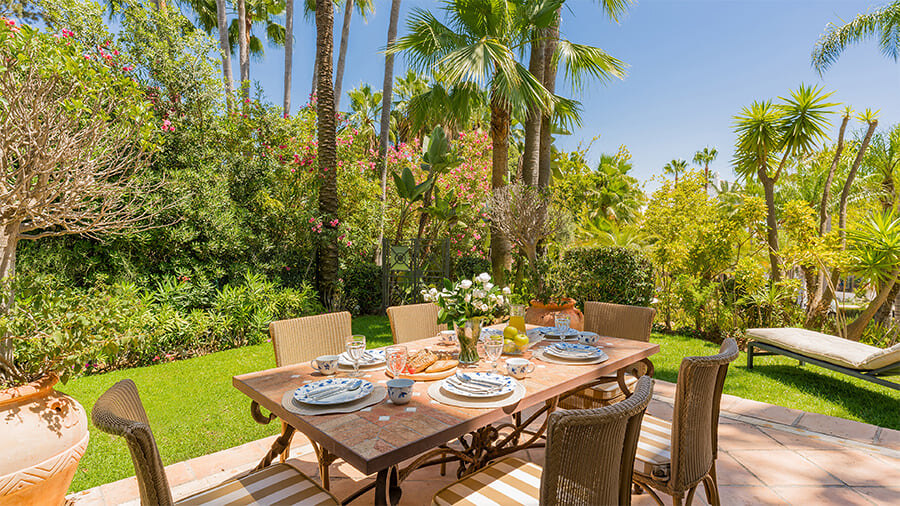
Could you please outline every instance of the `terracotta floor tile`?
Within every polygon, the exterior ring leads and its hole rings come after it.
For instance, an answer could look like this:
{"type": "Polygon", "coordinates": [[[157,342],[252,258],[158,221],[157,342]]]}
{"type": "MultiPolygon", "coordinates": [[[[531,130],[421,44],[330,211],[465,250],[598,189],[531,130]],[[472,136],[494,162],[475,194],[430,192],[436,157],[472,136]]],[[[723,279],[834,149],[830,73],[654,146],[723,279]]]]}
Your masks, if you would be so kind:
{"type": "Polygon", "coordinates": [[[673,411],[673,406],[665,402],[654,399],[652,399],[647,409],[646,413],[661,419],[670,420],[672,419],[673,411]]]}
{"type": "Polygon", "coordinates": [[[820,486],[795,486],[793,487],[772,487],[773,491],[789,503],[795,505],[840,506],[870,504],[868,500],[860,494],[856,492],[851,488],[842,486],[832,486],[828,487],[820,486]]]}
{"type": "Polygon", "coordinates": [[[728,453],[756,476],[765,484],[770,486],[781,485],[838,485],[843,484],[821,468],[818,467],[795,452],[788,450],[744,450],[742,451],[732,451],[728,453]]]}
{"type": "Polygon", "coordinates": [[[815,413],[805,413],[796,426],[831,435],[863,442],[873,442],[876,431],[878,427],[873,425],[815,413]]]}
{"type": "Polygon", "coordinates": [[[780,449],[779,444],[756,426],[744,423],[730,424],[720,424],[718,428],[718,444],[721,449],[726,451],[743,450],[780,449]]]}
{"type": "Polygon", "coordinates": [[[879,438],[878,445],[896,450],[900,450],[900,431],[886,428],[882,428],[879,438]]]}
{"type": "Polygon", "coordinates": [[[808,434],[796,434],[789,432],[776,429],[761,427],[760,430],[788,449],[841,449],[843,447],[836,443],[828,441],[817,435],[812,433],[808,434]]]}
{"type": "Polygon", "coordinates": [[[900,483],[900,466],[884,461],[861,451],[844,449],[842,450],[802,450],[798,451],[801,455],[830,473],[850,486],[893,486],[900,483]]]}
{"type": "Polygon", "coordinates": [[[99,487],[79,492],[71,495],[67,497],[67,503],[68,505],[70,500],[74,506],[106,506],[104,499],[99,487]]]}
{"type": "Polygon", "coordinates": [[[183,461],[165,467],[165,471],[166,477],[170,487],[175,487],[188,482],[195,480],[196,478],[192,469],[189,464],[189,461],[183,461]]]}
{"type": "Polygon", "coordinates": [[[660,380],[655,380],[653,392],[654,396],[660,396],[669,398],[674,400],[676,389],[676,385],[677,384],[660,380]]]}
{"type": "MultiPolygon", "coordinates": [[[[783,499],[773,492],[770,488],[763,486],[729,486],[719,485],[720,501],[722,505],[735,506],[743,506],[774,505],[787,504],[783,499]]],[[[698,496],[705,500],[705,495],[698,490],[698,496]]]]}
{"type": "Polygon", "coordinates": [[[853,489],[858,492],[874,503],[879,505],[890,506],[896,506],[900,501],[900,487],[857,487],[853,489]]]}
{"type": "Polygon", "coordinates": [[[720,450],[717,460],[716,468],[718,481],[720,486],[727,485],[742,485],[746,486],[753,485],[762,485],[761,481],[745,468],[736,460],[726,452],[720,450]]]}
{"type": "Polygon", "coordinates": [[[101,490],[105,503],[111,505],[120,504],[134,499],[140,496],[136,478],[132,477],[107,484],[101,486],[101,490]]]}
{"type": "Polygon", "coordinates": [[[264,456],[256,442],[252,442],[229,449],[200,457],[190,460],[190,464],[196,477],[199,478],[211,475],[232,469],[239,465],[251,462],[258,462],[264,456]]]}
{"type": "Polygon", "coordinates": [[[792,425],[803,413],[802,411],[769,404],[757,401],[746,399],[741,399],[729,408],[729,412],[766,420],[787,425],[792,425]]]}

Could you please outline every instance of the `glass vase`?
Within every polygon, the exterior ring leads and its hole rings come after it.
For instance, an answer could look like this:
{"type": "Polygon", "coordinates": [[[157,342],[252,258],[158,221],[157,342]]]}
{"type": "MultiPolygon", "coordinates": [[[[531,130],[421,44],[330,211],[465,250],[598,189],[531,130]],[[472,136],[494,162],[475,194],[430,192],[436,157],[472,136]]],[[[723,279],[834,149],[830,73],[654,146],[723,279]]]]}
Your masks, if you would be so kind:
{"type": "Polygon", "coordinates": [[[457,337],[460,346],[459,361],[461,365],[471,365],[476,364],[479,360],[479,356],[477,350],[477,345],[479,341],[483,319],[479,317],[469,319],[461,326],[455,325],[457,337]]]}

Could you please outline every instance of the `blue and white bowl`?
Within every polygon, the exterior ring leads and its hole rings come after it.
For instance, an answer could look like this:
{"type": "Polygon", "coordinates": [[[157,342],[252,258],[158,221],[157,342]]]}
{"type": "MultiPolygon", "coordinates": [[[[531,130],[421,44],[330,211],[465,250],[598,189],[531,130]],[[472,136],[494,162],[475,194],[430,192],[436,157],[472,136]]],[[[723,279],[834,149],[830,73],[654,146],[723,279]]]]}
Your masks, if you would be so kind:
{"type": "Polygon", "coordinates": [[[388,395],[392,403],[396,405],[400,405],[408,403],[411,399],[412,393],[412,387],[414,384],[414,380],[400,378],[389,380],[387,383],[388,395]]]}

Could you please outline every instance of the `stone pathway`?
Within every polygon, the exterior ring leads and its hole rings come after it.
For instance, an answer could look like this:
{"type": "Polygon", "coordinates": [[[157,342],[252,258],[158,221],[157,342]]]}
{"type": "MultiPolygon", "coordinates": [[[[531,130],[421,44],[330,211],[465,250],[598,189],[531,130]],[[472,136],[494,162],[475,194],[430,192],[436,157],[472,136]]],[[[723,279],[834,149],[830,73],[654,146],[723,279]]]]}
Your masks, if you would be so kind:
{"type": "MultiPolygon", "coordinates": [[[[858,422],[785,408],[726,395],[722,399],[719,433],[718,472],[722,505],[784,504],[807,505],[900,505],[900,432],[858,422]]],[[[273,437],[167,466],[166,472],[176,500],[253,468],[271,444],[273,437]]],[[[132,477],[71,495],[67,498],[77,506],[139,504],[136,480],[132,477]]],[[[404,483],[401,505],[427,505],[435,491],[454,480],[455,466],[449,464],[447,476],[440,476],[438,466],[417,470],[404,483]]],[[[331,469],[333,493],[343,498],[370,480],[349,465],[338,461],[331,469]]],[[[666,419],[671,416],[674,393],[674,384],[657,381],[653,400],[647,412],[666,419]]],[[[308,440],[298,434],[293,443],[292,456],[302,462],[301,470],[313,477],[318,477],[315,455],[308,440]]],[[[543,459],[543,449],[534,449],[517,455],[540,463],[543,459]]],[[[655,505],[647,493],[632,497],[636,506],[655,505]]],[[[370,492],[352,504],[372,504],[374,494],[370,492]]],[[[693,504],[706,504],[703,492],[699,490],[693,504]]]]}

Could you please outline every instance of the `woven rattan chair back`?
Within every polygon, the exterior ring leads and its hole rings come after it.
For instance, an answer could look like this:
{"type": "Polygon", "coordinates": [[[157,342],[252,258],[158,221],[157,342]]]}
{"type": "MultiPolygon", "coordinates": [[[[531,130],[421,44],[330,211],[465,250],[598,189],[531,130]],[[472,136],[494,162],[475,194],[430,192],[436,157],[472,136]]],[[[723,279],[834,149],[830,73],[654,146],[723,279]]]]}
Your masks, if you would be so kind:
{"type": "Polygon", "coordinates": [[[631,505],[631,483],[635,456],[642,418],[652,394],[652,380],[645,375],[639,379],[633,395],[621,402],[599,409],[556,411],[550,415],[545,462],[541,479],[540,504],[544,506],[564,505],[568,506],[623,505],[631,505]]]}
{"type": "Polygon", "coordinates": [[[704,478],[713,466],[717,451],[717,439],[718,421],[722,391],[729,364],[737,358],[739,352],[736,342],[729,337],[722,343],[719,354],[705,357],[687,357],[682,360],[678,376],[673,415],[671,450],[672,466],[669,487],[676,490],[686,490],[704,478]]]}
{"type": "Polygon", "coordinates": [[[276,363],[278,367],[295,364],[312,360],[321,355],[337,355],[343,351],[347,339],[352,333],[350,312],[337,312],[286,320],[274,321],[269,324],[269,333],[273,343],[276,359],[276,363]]]}
{"type": "Polygon", "coordinates": [[[400,344],[436,336],[440,331],[448,329],[446,325],[437,323],[438,313],[438,307],[432,303],[422,303],[398,306],[392,306],[387,309],[394,344],[400,344]]]}
{"type": "Polygon", "coordinates": [[[652,308],[599,302],[585,302],[584,319],[584,330],[594,332],[604,336],[648,342],[656,309],[652,308]]]}
{"type": "Polygon", "coordinates": [[[98,398],[92,409],[92,419],[95,426],[102,431],[125,439],[133,460],[142,505],[172,505],[173,501],[160,455],[136,387],[133,381],[126,379],[115,384],[98,398]]]}

